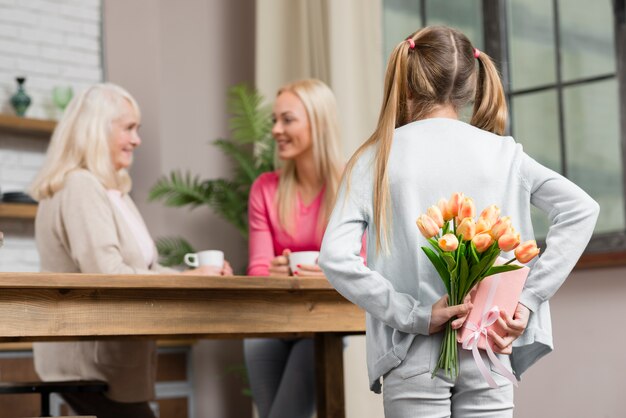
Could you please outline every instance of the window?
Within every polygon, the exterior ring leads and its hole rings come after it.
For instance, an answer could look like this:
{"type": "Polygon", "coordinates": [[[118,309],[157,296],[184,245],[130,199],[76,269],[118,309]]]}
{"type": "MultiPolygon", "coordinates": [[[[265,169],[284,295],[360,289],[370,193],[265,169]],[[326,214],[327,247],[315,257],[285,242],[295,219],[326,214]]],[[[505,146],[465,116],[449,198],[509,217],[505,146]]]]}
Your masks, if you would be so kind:
{"type": "MultiPolygon", "coordinates": [[[[526,152],[541,163],[566,176],[584,189],[601,204],[602,212],[588,251],[605,253],[626,251],[626,211],[623,164],[626,138],[620,123],[624,102],[619,88],[626,90],[625,81],[617,70],[619,53],[625,46],[615,40],[615,22],[624,19],[623,4],[609,0],[590,2],[582,0],[440,0],[383,0],[383,26],[385,57],[389,55],[394,45],[418,27],[434,24],[444,24],[462,30],[477,47],[493,57],[501,71],[509,105],[510,117],[509,132],[523,145],[526,152]]],[[[538,211],[532,215],[537,238],[545,238],[549,221],[538,211]]]]}

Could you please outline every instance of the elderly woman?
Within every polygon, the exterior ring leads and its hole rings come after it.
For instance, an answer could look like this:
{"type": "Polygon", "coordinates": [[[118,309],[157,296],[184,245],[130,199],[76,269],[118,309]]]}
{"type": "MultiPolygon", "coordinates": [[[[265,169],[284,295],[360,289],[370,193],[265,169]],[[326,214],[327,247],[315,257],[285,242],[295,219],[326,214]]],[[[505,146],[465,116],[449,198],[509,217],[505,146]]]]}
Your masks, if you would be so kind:
{"type": "MultiPolygon", "coordinates": [[[[93,85],[72,100],[54,131],[44,166],[34,181],[31,192],[39,204],[35,227],[36,240],[41,262],[41,270],[45,272],[124,274],[140,274],[177,273],[158,264],[156,248],[141,216],[130,197],[131,182],[127,169],[132,163],[134,150],[142,143],[137,131],[140,125],[140,112],[136,101],[121,87],[109,83],[93,85]]],[[[107,381],[110,389],[104,394],[63,394],[65,399],[79,415],[96,415],[100,418],[113,417],[154,418],[148,403],[154,396],[154,383],[156,371],[156,351],[154,342],[144,340],[122,341],[109,340],[34,344],[35,367],[42,380],[94,379],[107,381]]],[[[227,263],[224,268],[204,267],[184,272],[190,274],[231,275],[232,271],[227,263]]]]}

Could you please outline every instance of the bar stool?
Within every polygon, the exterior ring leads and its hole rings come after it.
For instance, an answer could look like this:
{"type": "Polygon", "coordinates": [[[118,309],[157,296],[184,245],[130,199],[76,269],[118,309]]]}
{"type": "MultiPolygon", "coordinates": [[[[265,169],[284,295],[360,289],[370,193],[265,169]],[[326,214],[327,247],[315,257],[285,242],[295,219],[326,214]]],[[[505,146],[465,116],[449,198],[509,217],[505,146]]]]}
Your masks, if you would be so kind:
{"type": "Polygon", "coordinates": [[[107,383],[102,381],[86,381],[79,380],[73,381],[43,382],[39,381],[33,382],[0,382],[0,395],[5,394],[16,394],[39,393],[41,396],[41,417],[50,417],[50,402],[49,397],[51,393],[94,393],[103,392],[108,389],[107,383]]]}

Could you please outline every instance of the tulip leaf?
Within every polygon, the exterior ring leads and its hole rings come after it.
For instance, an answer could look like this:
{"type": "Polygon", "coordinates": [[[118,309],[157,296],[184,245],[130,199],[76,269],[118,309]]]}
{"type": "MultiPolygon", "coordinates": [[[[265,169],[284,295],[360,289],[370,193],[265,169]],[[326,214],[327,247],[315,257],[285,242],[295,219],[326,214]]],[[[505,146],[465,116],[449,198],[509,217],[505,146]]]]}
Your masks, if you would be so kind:
{"type": "Polygon", "coordinates": [[[492,275],[516,270],[522,268],[523,266],[511,264],[507,265],[493,266],[486,272],[485,277],[492,275]]]}
{"type": "Polygon", "coordinates": [[[472,264],[478,264],[480,261],[480,259],[477,253],[476,247],[473,241],[471,241],[470,246],[470,252],[472,260],[472,264]]]}
{"type": "Polygon", "coordinates": [[[435,250],[441,255],[443,255],[444,252],[440,247],[437,240],[433,238],[429,238],[428,241],[435,250]]]}
{"type": "Polygon", "coordinates": [[[443,231],[442,232],[442,236],[450,232],[450,222],[452,221],[448,221],[444,223],[443,231]]]}
{"type": "Polygon", "coordinates": [[[456,266],[456,262],[454,258],[450,252],[444,252],[442,255],[443,259],[445,262],[447,266],[448,271],[450,272],[454,270],[456,266]]]}
{"type": "Polygon", "coordinates": [[[463,299],[467,292],[465,289],[467,287],[469,280],[469,268],[468,263],[466,257],[461,257],[460,263],[459,276],[459,288],[460,292],[456,295],[458,300],[454,301],[455,304],[459,304],[463,302],[463,299]]]}
{"type": "Polygon", "coordinates": [[[422,249],[433,265],[437,271],[445,285],[449,294],[450,291],[450,274],[447,269],[446,266],[440,257],[433,251],[427,247],[422,247],[422,249]]]}

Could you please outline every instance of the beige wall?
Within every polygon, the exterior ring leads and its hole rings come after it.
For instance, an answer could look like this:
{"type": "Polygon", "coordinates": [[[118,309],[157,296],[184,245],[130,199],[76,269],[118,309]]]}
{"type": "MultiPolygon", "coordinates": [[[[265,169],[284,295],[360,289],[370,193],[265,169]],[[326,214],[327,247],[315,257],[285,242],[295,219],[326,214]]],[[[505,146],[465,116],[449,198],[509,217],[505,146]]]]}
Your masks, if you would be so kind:
{"type": "MultiPolygon", "coordinates": [[[[148,191],[159,176],[176,169],[188,170],[205,178],[228,176],[230,164],[210,142],[218,138],[227,136],[226,91],[229,86],[243,81],[254,82],[254,2],[250,0],[233,0],[226,2],[195,0],[168,1],[140,0],[129,2],[104,0],[105,78],[127,88],[139,103],[143,112],[141,134],[143,143],[137,152],[131,175],[134,181],[133,196],[154,236],[181,235],[199,249],[221,248],[236,269],[242,272],[247,260],[246,245],[233,227],[215,216],[206,208],[198,208],[191,212],[185,208],[164,208],[161,203],[147,203],[148,191]]],[[[229,366],[243,363],[241,341],[201,341],[193,350],[196,417],[239,418],[251,415],[250,399],[240,395],[241,385],[237,378],[225,373],[229,366]]]]}
{"type": "Polygon", "coordinates": [[[601,269],[576,271],[565,283],[551,301],[555,349],[553,353],[541,360],[524,375],[516,394],[517,418],[549,417],[554,418],[620,418],[626,416],[623,397],[626,392],[626,380],[623,375],[626,370],[626,335],[622,321],[626,316],[626,268],[616,269],[601,269]]]}

